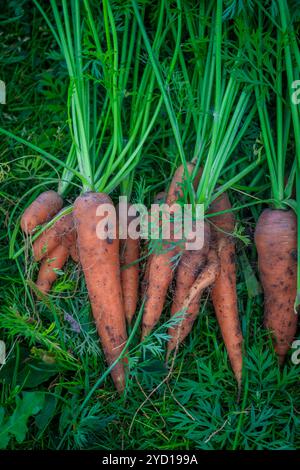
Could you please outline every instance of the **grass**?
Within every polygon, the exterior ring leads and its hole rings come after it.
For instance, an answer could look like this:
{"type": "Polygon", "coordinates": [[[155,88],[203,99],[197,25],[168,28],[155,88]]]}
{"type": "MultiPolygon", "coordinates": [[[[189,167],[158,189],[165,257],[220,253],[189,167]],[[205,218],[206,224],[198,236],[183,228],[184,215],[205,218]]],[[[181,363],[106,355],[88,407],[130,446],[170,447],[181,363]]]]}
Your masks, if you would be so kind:
{"type": "MultiPolygon", "coordinates": [[[[238,273],[238,295],[245,346],[245,363],[244,385],[240,398],[209,298],[203,298],[199,317],[191,334],[168,368],[163,364],[171,295],[159,326],[145,344],[139,344],[139,325],[132,335],[130,362],[131,374],[125,396],[119,398],[108,374],[97,388],[92,389],[107,369],[92,319],[83,274],[71,261],[62,272],[49,298],[37,302],[32,294],[34,288],[31,281],[38,267],[31,260],[29,248],[16,260],[9,259],[9,245],[14,235],[15,223],[25,205],[45,188],[57,188],[57,167],[19,143],[6,136],[0,140],[1,187],[0,192],[0,339],[6,342],[7,363],[0,368],[0,425],[0,444],[10,449],[151,449],[168,450],[223,449],[300,449],[300,366],[292,363],[290,354],[282,371],[278,367],[269,336],[262,327],[262,299],[257,281],[256,253],[253,244],[254,223],[260,212],[261,203],[238,211],[238,233],[248,236],[249,244],[238,241],[238,254],[243,254],[238,273]]],[[[53,155],[65,155],[69,150],[70,139],[66,123],[65,97],[67,93],[67,72],[55,47],[55,43],[42,18],[27,0],[7,3],[0,19],[5,41],[0,40],[1,77],[7,84],[8,104],[0,108],[0,125],[53,155]]],[[[153,195],[167,184],[174,161],[170,160],[176,146],[172,136],[166,135],[158,144],[146,147],[136,172],[136,181],[133,192],[136,200],[150,202],[153,195]]],[[[268,180],[258,168],[257,175],[237,183],[231,194],[235,206],[242,206],[250,202],[243,190],[251,184],[256,187],[255,197],[263,200],[268,180]]],[[[259,140],[258,124],[255,120],[244,139],[241,148],[246,156],[252,150],[253,136],[259,140]]],[[[76,189],[72,187],[66,197],[71,202],[76,189]]],[[[177,92],[181,77],[171,83],[177,92]]],[[[231,178],[235,175],[235,167],[227,169],[231,178]]],[[[24,241],[17,237],[16,248],[20,248],[24,241]]],[[[162,124],[166,120],[162,110],[160,117],[162,124]]]]}

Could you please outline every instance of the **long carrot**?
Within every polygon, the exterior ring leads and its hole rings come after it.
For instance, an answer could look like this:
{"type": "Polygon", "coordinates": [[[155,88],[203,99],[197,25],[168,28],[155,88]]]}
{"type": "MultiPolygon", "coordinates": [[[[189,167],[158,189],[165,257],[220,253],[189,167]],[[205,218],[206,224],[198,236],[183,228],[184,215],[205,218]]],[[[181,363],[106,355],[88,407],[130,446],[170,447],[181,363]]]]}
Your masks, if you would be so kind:
{"type": "Polygon", "coordinates": [[[258,254],[258,266],[261,280],[264,292],[264,302],[265,306],[264,323],[267,328],[273,332],[274,336],[275,350],[278,356],[279,364],[283,363],[287,352],[296,333],[297,323],[297,316],[294,311],[294,303],[296,296],[297,246],[297,220],[293,210],[278,210],[266,209],[260,216],[256,226],[255,235],[255,242],[258,254]]]}
{"type": "MultiPolygon", "coordinates": [[[[127,339],[125,318],[120,277],[119,242],[118,238],[99,239],[96,232],[98,222],[104,219],[96,215],[97,208],[106,205],[113,207],[113,203],[107,194],[88,192],[77,198],[74,204],[74,220],[77,231],[80,260],[84,274],[94,317],[100,339],[103,347],[107,362],[110,366],[118,358],[123,349],[127,339]]],[[[111,374],[115,385],[118,391],[123,392],[125,385],[125,376],[124,363],[120,360],[112,370],[111,374]]]]}
{"type": "Polygon", "coordinates": [[[54,282],[57,278],[57,274],[55,270],[60,270],[64,266],[68,259],[69,253],[69,249],[62,245],[58,245],[49,253],[48,257],[43,260],[41,264],[36,284],[38,288],[43,294],[47,294],[50,290],[54,282]]]}
{"type": "MultiPolygon", "coordinates": [[[[204,243],[202,248],[198,250],[185,250],[182,255],[176,272],[176,286],[171,311],[171,317],[182,310],[184,302],[192,286],[196,280],[207,260],[207,255],[209,250],[210,240],[210,227],[206,222],[204,225],[204,243]]],[[[170,338],[168,342],[167,353],[167,359],[176,346],[180,344],[189,333],[198,314],[200,305],[201,295],[199,295],[194,301],[190,303],[183,319],[174,326],[169,328],[168,334],[170,338]]]]}
{"type": "MultiPolygon", "coordinates": [[[[149,268],[148,282],[142,327],[142,339],[148,335],[159,320],[164,306],[168,288],[173,278],[174,270],[172,260],[179,251],[179,246],[173,243],[171,239],[164,242],[162,253],[153,253],[149,268]]],[[[181,165],[176,171],[171,182],[167,195],[166,204],[170,206],[178,200],[183,194],[182,186],[184,177],[184,167],[181,165]]],[[[194,168],[194,164],[188,163],[188,172],[191,174],[194,168]]]]}
{"type": "MultiPolygon", "coordinates": [[[[149,274],[151,262],[154,253],[150,253],[147,258],[143,277],[141,283],[141,295],[143,298],[145,294],[148,286],[149,278],[149,274]]],[[[157,194],[154,199],[154,204],[159,204],[164,203],[167,195],[168,194],[164,191],[158,193],[157,194]]],[[[150,215],[149,213],[149,217],[151,217],[150,215]]],[[[147,248],[147,243],[146,246],[147,248]]]]}
{"type": "MultiPolygon", "coordinates": [[[[121,281],[125,314],[128,324],[130,325],[136,310],[138,300],[139,284],[139,262],[138,262],[140,255],[140,240],[131,238],[127,232],[127,239],[120,239],[120,254],[121,276],[121,281]]],[[[128,226],[134,218],[129,216],[127,218],[128,226]]]]}
{"type": "MultiPolygon", "coordinates": [[[[235,222],[232,211],[227,213],[217,215],[211,218],[212,224],[211,228],[220,262],[220,273],[212,289],[211,294],[214,308],[221,331],[231,364],[234,373],[239,386],[241,386],[243,361],[242,348],[243,341],[238,312],[236,286],[235,245],[231,234],[234,230],[235,222]]],[[[232,209],[227,193],[223,193],[220,197],[213,202],[210,209],[211,213],[219,212],[232,209]]]]}
{"type": "Polygon", "coordinates": [[[42,193],[36,198],[24,212],[21,218],[21,227],[23,231],[27,234],[32,233],[35,228],[39,225],[41,225],[50,220],[55,215],[59,212],[63,205],[63,201],[60,195],[54,191],[50,190],[42,193]]]}

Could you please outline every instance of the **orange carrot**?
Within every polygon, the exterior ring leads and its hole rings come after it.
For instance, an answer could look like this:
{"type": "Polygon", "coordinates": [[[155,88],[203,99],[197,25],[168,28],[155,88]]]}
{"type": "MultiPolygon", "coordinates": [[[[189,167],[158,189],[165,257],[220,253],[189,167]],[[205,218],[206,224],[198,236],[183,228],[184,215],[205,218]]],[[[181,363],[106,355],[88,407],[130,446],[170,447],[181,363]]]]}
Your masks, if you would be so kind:
{"type": "MultiPolygon", "coordinates": [[[[204,243],[202,248],[197,250],[185,250],[182,255],[176,273],[176,286],[171,311],[171,317],[182,310],[184,302],[189,293],[192,286],[196,280],[207,260],[207,255],[209,250],[210,238],[210,227],[206,222],[204,225],[204,243]]],[[[189,333],[198,314],[200,306],[201,294],[194,301],[190,303],[186,312],[181,312],[185,314],[182,320],[174,326],[169,328],[168,334],[171,338],[168,342],[167,357],[168,358],[170,354],[184,339],[189,333]]]]}
{"type": "MultiPolygon", "coordinates": [[[[224,341],[235,376],[239,386],[241,386],[243,361],[242,350],[243,337],[242,336],[238,312],[237,302],[236,283],[235,244],[231,235],[234,230],[235,222],[232,211],[227,213],[217,215],[211,218],[212,226],[211,228],[220,262],[220,272],[211,292],[214,308],[224,341]]],[[[230,201],[226,193],[224,193],[212,203],[210,210],[211,214],[231,209],[230,201]]]]}
{"type": "Polygon", "coordinates": [[[33,244],[33,252],[35,260],[39,261],[46,256],[57,246],[63,244],[69,248],[74,242],[74,237],[75,231],[72,214],[68,214],[61,217],[55,224],[45,231],[37,238],[33,244]]]}
{"type": "MultiPolygon", "coordinates": [[[[143,277],[141,284],[141,295],[143,298],[145,294],[148,286],[149,276],[150,266],[153,255],[154,254],[150,253],[147,258],[145,269],[143,277]]],[[[163,192],[158,192],[154,199],[154,204],[159,204],[164,203],[166,198],[167,194],[164,190],[163,192]]],[[[149,216],[150,218],[150,213],[149,216]]],[[[147,242],[146,245],[147,247],[147,242]]]]}
{"type": "MultiPolygon", "coordinates": [[[[139,282],[139,262],[138,262],[140,255],[140,243],[139,239],[133,239],[128,234],[126,239],[120,239],[120,254],[121,276],[121,281],[125,314],[128,324],[130,325],[136,310],[138,300],[139,282]]],[[[135,217],[127,216],[128,227],[133,218],[135,217]]]]}
{"type": "Polygon", "coordinates": [[[67,261],[69,254],[69,250],[65,246],[59,245],[54,248],[49,254],[48,258],[44,259],[41,264],[36,285],[43,294],[47,294],[50,290],[54,282],[57,278],[57,274],[54,270],[61,270],[67,261]]]}
{"type": "Polygon", "coordinates": [[[294,303],[296,296],[297,258],[297,222],[295,214],[292,210],[278,210],[266,209],[260,216],[256,226],[255,235],[255,242],[258,254],[258,266],[261,280],[264,292],[265,313],[264,318],[264,323],[266,327],[273,332],[274,336],[275,350],[278,356],[279,364],[283,363],[287,352],[296,334],[297,322],[297,316],[294,311],[294,303]]]}
{"type": "Polygon", "coordinates": [[[21,219],[21,227],[23,231],[27,234],[31,234],[36,227],[45,223],[49,221],[55,215],[59,212],[63,205],[63,201],[60,195],[54,191],[46,191],[39,195],[30,205],[24,212],[21,219]]]}
{"type": "MultiPolygon", "coordinates": [[[[148,335],[159,320],[162,312],[169,286],[173,278],[174,270],[172,261],[175,255],[178,254],[180,249],[178,245],[173,243],[172,236],[170,240],[164,241],[163,246],[162,253],[153,253],[149,269],[149,277],[147,291],[147,295],[145,303],[142,327],[142,339],[148,335]]],[[[180,166],[176,171],[170,185],[167,195],[166,204],[170,206],[183,196],[183,192],[182,185],[184,177],[184,167],[180,166]]],[[[194,168],[194,164],[188,163],[188,171],[190,175],[194,168]]]]}
{"type": "MultiPolygon", "coordinates": [[[[101,208],[104,204],[113,207],[113,203],[107,194],[88,192],[77,198],[74,205],[74,221],[77,232],[80,261],[84,274],[94,317],[100,339],[103,347],[107,362],[110,365],[118,359],[125,345],[127,339],[125,318],[120,277],[119,242],[118,238],[109,237],[105,239],[98,238],[96,231],[98,223],[104,219],[104,215],[100,217],[96,215],[97,208],[101,208]]],[[[123,392],[125,385],[125,376],[124,361],[119,361],[112,370],[111,374],[115,385],[118,391],[123,392]]],[[[113,221],[110,221],[114,228],[113,221]]]]}

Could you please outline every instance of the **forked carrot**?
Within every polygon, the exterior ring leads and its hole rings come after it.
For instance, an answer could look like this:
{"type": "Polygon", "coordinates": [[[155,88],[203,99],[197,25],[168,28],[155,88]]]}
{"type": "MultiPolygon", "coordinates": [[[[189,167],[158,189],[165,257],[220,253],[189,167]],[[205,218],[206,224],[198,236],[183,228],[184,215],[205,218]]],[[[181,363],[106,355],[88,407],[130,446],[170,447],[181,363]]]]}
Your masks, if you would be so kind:
{"type": "Polygon", "coordinates": [[[176,284],[171,311],[171,316],[172,316],[180,312],[184,313],[184,316],[182,320],[174,326],[169,328],[168,332],[169,338],[167,350],[167,359],[170,354],[183,340],[189,333],[191,331],[193,323],[197,316],[200,306],[201,294],[189,305],[187,310],[183,312],[183,306],[192,286],[206,263],[210,242],[210,228],[208,224],[204,222],[203,239],[203,247],[196,250],[185,250],[182,255],[176,272],[176,284]]]}

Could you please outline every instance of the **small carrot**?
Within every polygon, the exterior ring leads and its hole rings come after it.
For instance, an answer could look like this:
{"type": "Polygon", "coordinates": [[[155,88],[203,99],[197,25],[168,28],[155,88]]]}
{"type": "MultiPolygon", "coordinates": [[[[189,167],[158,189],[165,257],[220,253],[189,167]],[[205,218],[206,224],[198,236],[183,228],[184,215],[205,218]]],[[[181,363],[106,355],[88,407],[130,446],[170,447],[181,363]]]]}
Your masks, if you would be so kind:
{"type": "Polygon", "coordinates": [[[43,294],[47,294],[50,290],[53,284],[57,278],[57,274],[56,270],[61,270],[67,261],[68,260],[69,252],[68,248],[61,245],[54,248],[49,254],[49,256],[42,261],[38,275],[36,285],[43,294]]]}
{"type": "Polygon", "coordinates": [[[53,216],[57,214],[63,205],[63,201],[60,195],[53,190],[41,193],[30,205],[24,212],[21,218],[21,227],[24,233],[31,234],[36,227],[45,223],[52,219],[53,216]]]}

